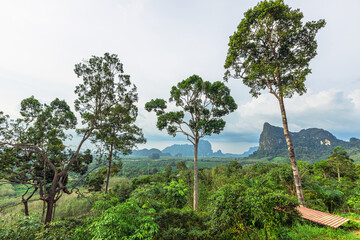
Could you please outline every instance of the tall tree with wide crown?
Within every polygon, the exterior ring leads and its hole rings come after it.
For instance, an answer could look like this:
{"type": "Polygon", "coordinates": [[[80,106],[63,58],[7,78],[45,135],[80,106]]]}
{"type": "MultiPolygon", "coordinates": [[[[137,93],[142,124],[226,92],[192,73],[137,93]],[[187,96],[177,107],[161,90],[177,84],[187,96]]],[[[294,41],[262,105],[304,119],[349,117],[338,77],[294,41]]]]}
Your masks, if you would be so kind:
{"type": "Polygon", "coordinates": [[[224,85],[224,83],[218,81],[213,83],[207,81],[203,81],[201,77],[194,75],[178,83],[177,86],[173,86],[170,92],[170,102],[174,102],[181,110],[177,111],[166,111],[167,107],[167,102],[162,99],[157,99],[149,101],[145,106],[146,111],[154,111],[157,116],[157,126],[159,130],[166,129],[169,135],[176,136],[177,132],[185,135],[190,142],[194,145],[194,185],[193,208],[195,211],[198,207],[198,148],[199,142],[202,137],[209,136],[213,134],[219,134],[224,128],[226,123],[222,117],[236,110],[237,106],[234,100],[230,95],[230,89],[224,85]]]}
{"type": "Polygon", "coordinates": [[[284,134],[287,144],[295,182],[297,195],[300,205],[305,205],[303,192],[293,146],[289,132],[287,118],[285,109],[284,98],[290,98],[296,93],[303,95],[306,91],[305,83],[306,77],[311,71],[309,67],[309,63],[316,55],[317,44],[315,37],[319,29],[325,26],[325,20],[306,22],[304,25],[302,21],[303,15],[299,9],[292,9],[281,0],[263,1],[253,8],[247,11],[237,28],[237,30],[230,38],[229,47],[225,64],[226,71],[224,78],[227,81],[230,77],[242,79],[244,84],[250,88],[250,93],[254,97],[258,97],[261,90],[268,89],[270,93],[274,95],[279,103],[283,124],[284,134]]]}

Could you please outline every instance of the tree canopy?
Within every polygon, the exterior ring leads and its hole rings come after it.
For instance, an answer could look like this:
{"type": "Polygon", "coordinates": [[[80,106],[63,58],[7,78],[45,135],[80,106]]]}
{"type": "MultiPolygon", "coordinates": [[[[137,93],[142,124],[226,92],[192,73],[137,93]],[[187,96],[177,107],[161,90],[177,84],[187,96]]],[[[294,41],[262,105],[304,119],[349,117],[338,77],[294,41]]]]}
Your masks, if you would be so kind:
{"type": "Polygon", "coordinates": [[[83,83],[77,86],[75,92],[79,96],[75,103],[75,107],[80,113],[83,119],[83,124],[87,124],[86,128],[78,131],[87,131],[91,126],[95,127],[91,134],[101,156],[105,156],[108,161],[106,178],[105,193],[107,193],[113,158],[120,152],[125,155],[130,153],[137,144],[146,142],[141,129],[135,124],[138,113],[138,109],[135,104],[138,99],[135,85],[131,84],[129,75],[124,74],[123,65],[116,54],[105,53],[103,57],[93,56],[88,60],[75,65],[75,74],[83,79],[83,83]],[[98,118],[98,122],[93,121],[98,118]]]}
{"type": "Polygon", "coordinates": [[[243,83],[250,88],[250,93],[255,97],[261,95],[260,91],[268,88],[277,98],[281,96],[286,97],[291,97],[295,92],[301,95],[307,91],[304,83],[307,75],[312,72],[309,66],[309,61],[316,56],[317,43],[315,37],[319,29],[325,26],[325,20],[313,21],[302,23],[303,15],[299,9],[292,9],[281,0],[274,1],[263,1],[253,8],[246,12],[235,33],[230,37],[229,48],[225,64],[226,71],[225,75],[225,79],[232,77],[243,79],[243,83]]]}
{"type": "Polygon", "coordinates": [[[168,103],[162,99],[156,99],[146,103],[145,108],[148,111],[154,111],[158,117],[157,122],[157,127],[161,130],[166,129],[169,135],[176,136],[177,133],[182,133],[186,135],[190,141],[194,144],[196,139],[199,139],[205,136],[209,136],[213,134],[218,134],[225,128],[225,121],[220,117],[222,117],[236,110],[237,106],[234,100],[230,95],[230,89],[222,83],[218,81],[213,83],[207,81],[203,81],[201,77],[194,75],[178,83],[177,86],[173,86],[170,92],[169,102],[173,102],[182,109],[178,111],[171,111],[165,112],[168,103]],[[188,122],[185,113],[189,114],[188,122]]]}

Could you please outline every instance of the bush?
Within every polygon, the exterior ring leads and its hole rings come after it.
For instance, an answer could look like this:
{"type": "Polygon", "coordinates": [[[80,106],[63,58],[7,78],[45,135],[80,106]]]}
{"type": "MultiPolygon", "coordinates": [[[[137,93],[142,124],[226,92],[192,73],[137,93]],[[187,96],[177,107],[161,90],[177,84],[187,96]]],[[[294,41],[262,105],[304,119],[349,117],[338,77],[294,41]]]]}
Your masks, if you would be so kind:
{"type": "Polygon", "coordinates": [[[88,185],[88,189],[91,193],[92,191],[97,192],[101,191],[102,187],[104,184],[105,179],[107,170],[106,168],[102,168],[91,174],[87,177],[86,182],[87,187],[88,185]]]}
{"type": "Polygon", "coordinates": [[[231,185],[226,185],[217,191],[212,198],[212,204],[209,208],[211,218],[210,223],[210,230],[212,234],[221,239],[231,238],[235,236],[250,237],[250,233],[259,229],[264,229],[266,236],[267,234],[278,235],[277,231],[283,226],[291,225],[298,216],[298,212],[294,209],[297,205],[296,199],[280,192],[276,193],[271,189],[260,186],[257,188],[248,188],[244,185],[240,184],[235,184],[231,185]]]}
{"type": "Polygon", "coordinates": [[[124,181],[119,184],[116,184],[113,188],[109,190],[109,196],[118,198],[120,202],[124,202],[129,198],[132,191],[133,190],[131,186],[130,182],[124,181]]]}
{"type": "Polygon", "coordinates": [[[358,239],[358,236],[355,234],[347,231],[343,229],[335,229],[328,227],[323,227],[313,224],[306,224],[302,225],[298,223],[299,224],[295,224],[292,228],[289,228],[288,237],[293,240],[314,240],[312,239],[326,240],[330,239],[345,240],[358,239]]]}
{"type": "Polygon", "coordinates": [[[357,222],[353,220],[350,220],[350,221],[343,224],[342,227],[343,229],[348,230],[360,230],[360,223],[357,222]]]}
{"type": "Polygon", "coordinates": [[[201,215],[197,212],[192,210],[188,207],[183,209],[171,208],[157,214],[155,220],[159,227],[158,233],[155,237],[155,239],[178,239],[176,240],[185,239],[209,239],[207,228],[205,224],[208,219],[206,216],[201,215]]]}
{"type": "Polygon", "coordinates": [[[73,236],[75,228],[84,225],[84,221],[74,218],[66,218],[68,219],[54,221],[49,224],[49,228],[44,229],[44,228],[40,230],[36,237],[36,240],[68,240],[73,239],[73,236]]]}
{"type": "Polygon", "coordinates": [[[162,183],[157,183],[147,184],[137,188],[138,189],[134,190],[131,196],[138,201],[140,206],[152,207],[158,210],[162,208],[182,208],[187,202],[188,198],[188,194],[189,189],[185,186],[184,181],[181,180],[177,181],[173,181],[168,184],[162,183]]]}
{"type": "Polygon", "coordinates": [[[154,220],[154,214],[157,212],[153,209],[148,209],[140,208],[134,199],[129,199],[127,202],[119,204],[106,210],[98,217],[89,218],[86,227],[81,226],[75,229],[74,240],[101,239],[152,239],[155,234],[157,234],[159,227],[154,220]]]}
{"type": "Polygon", "coordinates": [[[28,240],[35,239],[37,233],[39,228],[43,227],[43,224],[37,220],[39,218],[32,216],[26,216],[20,218],[13,224],[7,227],[3,226],[0,229],[0,239],[3,240],[10,240],[8,239],[17,240],[28,240]]]}

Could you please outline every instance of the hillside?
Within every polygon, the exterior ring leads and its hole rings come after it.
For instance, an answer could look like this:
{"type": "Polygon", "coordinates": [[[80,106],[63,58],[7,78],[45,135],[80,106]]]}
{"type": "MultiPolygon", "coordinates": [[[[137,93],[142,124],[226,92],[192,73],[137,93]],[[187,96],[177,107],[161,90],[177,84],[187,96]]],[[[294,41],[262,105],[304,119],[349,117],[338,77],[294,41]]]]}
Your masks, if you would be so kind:
{"type": "MultiPolygon", "coordinates": [[[[345,141],[338,139],[332,134],[326,130],[315,128],[310,128],[308,129],[304,129],[298,132],[291,132],[290,134],[293,142],[297,160],[311,162],[311,163],[326,159],[327,159],[334,147],[339,146],[343,147],[350,155],[354,160],[358,160],[360,152],[360,140],[356,138],[351,138],[350,141],[345,141]]],[[[283,132],[283,128],[279,127],[273,126],[266,122],[263,127],[263,130],[260,136],[259,149],[248,157],[250,159],[268,158],[270,161],[276,158],[287,158],[288,154],[287,146],[283,132]]]]}

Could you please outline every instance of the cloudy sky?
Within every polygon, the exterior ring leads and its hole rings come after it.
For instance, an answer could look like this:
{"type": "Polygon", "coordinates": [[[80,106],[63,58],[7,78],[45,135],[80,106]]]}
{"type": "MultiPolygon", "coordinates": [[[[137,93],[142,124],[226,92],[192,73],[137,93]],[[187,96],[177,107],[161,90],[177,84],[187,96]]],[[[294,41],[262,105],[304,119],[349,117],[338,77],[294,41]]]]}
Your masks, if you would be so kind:
{"type": "MultiPolygon", "coordinates": [[[[130,74],[132,82],[138,87],[139,99],[139,112],[138,125],[142,127],[148,142],[139,148],[157,147],[161,149],[173,143],[187,143],[183,137],[173,138],[155,128],[155,114],[145,112],[143,105],[152,98],[163,98],[168,99],[171,86],[193,74],[200,75],[204,80],[213,81],[222,80],[229,36],[235,31],[246,10],[256,5],[257,1],[249,0],[105,0],[64,0],[60,1],[50,0],[0,1],[0,83],[0,110],[14,117],[18,116],[20,100],[33,95],[43,102],[50,102],[56,97],[67,100],[71,107],[75,98],[74,89],[79,82],[73,71],[75,64],[94,55],[102,55],[106,52],[117,54],[123,63],[126,73],[130,74]]],[[[294,8],[299,8],[303,12],[305,21],[325,19],[328,25],[317,34],[318,46],[318,56],[311,61],[312,74],[307,78],[306,85],[309,91],[304,95],[285,100],[291,132],[313,127],[329,130],[337,137],[346,140],[352,137],[360,137],[360,70],[359,18],[360,0],[284,0],[287,4],[294,8]]],[[[273,125],[281,126],[281,119],[278,105],[274,97],[265,92],[258,99],[252,99],[246,86],[239,80],[230,80],[228,84],[239,107],[236,112],[226,117],[227,123],[226,129],[220,135],[207,138],[212,143],[214,151],[220,149],[224,152],[241,153],[250,147],[257,145],[263,124],[266,121],[273,125]]]]}

